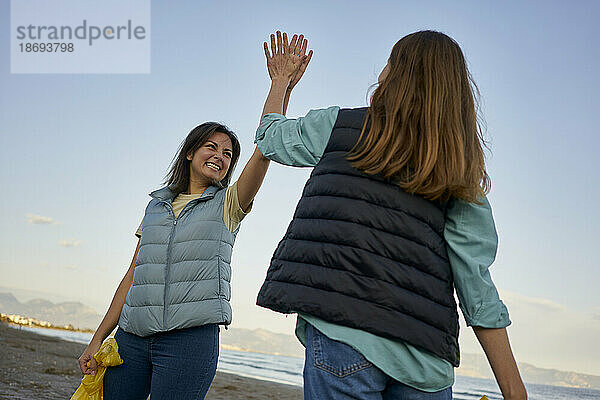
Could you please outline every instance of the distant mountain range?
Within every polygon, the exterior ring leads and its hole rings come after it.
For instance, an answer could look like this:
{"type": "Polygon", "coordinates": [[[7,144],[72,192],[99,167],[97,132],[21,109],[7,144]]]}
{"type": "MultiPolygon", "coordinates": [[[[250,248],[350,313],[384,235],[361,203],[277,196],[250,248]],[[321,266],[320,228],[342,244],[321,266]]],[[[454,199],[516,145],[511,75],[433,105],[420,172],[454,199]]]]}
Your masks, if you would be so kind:
{"type": "Polygon", "coordinates": [[[69,302],[53,303],[49,301],[41,299],[33,299],[23,303],[19,302],[11,293],[0,293],[0,312],[7,314],[15,314],[49,322],[54,325],[71,325],[76,328],[85,329],[96,329],[103,317],[93,309],[79,302],[69,302]]]}
{"type": "MultiPolygon", "coordinates": [[[[518,365],[520,373],[524,381],[528,383],[567,387],[584,388],[600,390],[600,376],[578,373],[574,372],[540,368],[528,363],[520,362],[518,365]]],[[[457,375],[479,378],[491,379],[495,379],[487,360],[484,355],[468,353],[461,353],[461,366],[455,370],[457,375]]]]}
{"type": "Polygon", "coordinates": [[[304,357],[304,348],[295,336],[287,334],[281,334],[262,329],[257,329],[253,330],[238,328],[230,328],[226,330],[222,329],[221,334],[220,343],[223,348],[228,349],[255,352],[280,355],[295,357],[304,357]]]}
{"type": "MultiPolygon", "coordinates": [[[[15,314],[49,322],[55,325],[70,325],[82,329],[95,329],[103,317],[93,309],[79,302],[69,302],[53,303],[47,300],[35,299],[22,303],[17,300],[11,293],[0,293],[0,312],[6,314],[15,314]]],[[[296,357],[304,357],[304,349],[295,336],[276,333],[262,329],[254,329],[231,328],[221,330],[221,344],[223,348],[296,357]]],[[[527,363],[519,363],[519,369],[524,380],[529,383],[582,388],[600,389],[600,376],[550,369],[539,368],[527,363]]],[[[494,379],[492,372],[485,357],[478,354],[462,353],[461,358],[461,366],[456,370],[456,374],[470,377],[494,379]]]]}

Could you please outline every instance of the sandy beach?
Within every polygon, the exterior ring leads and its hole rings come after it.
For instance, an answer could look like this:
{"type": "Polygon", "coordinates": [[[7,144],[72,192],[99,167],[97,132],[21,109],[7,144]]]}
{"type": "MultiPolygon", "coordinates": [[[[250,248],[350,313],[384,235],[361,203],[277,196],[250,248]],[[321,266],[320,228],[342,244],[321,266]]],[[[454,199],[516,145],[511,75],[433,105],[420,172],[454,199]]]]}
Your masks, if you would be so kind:
{"type": "MultiPolygon", "coordinates": [[[[84,349],[84,345],[15,329],[0,322],[0,398],[25,400],[36,399],[69,399],[79,385],[82,375],[77,364],[77,359],[84,349]]],[[[206,399],[211,400],[248,399],[278,399],[283,400],[302,399],[302,389],[299,387],[246,378],[231,374],[218,372],[206,399]]]]}

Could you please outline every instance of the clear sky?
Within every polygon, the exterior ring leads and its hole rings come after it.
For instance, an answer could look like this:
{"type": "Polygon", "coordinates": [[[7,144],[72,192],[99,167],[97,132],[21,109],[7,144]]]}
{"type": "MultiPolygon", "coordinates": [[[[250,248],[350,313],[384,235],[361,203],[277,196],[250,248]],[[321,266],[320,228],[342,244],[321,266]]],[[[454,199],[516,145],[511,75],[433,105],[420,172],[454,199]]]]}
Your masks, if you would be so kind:
{"type": "MultiPolygon", "coordinates": [[[[133,235],[141,219],[151,191],[159,187],[180,142],[194,126],[209,119],[224,122],[239,134],[243,150],[236,177],[253,150],[253,138],[269,83],[261,44],[274,29],[305,33],[314,52],[313,60],[291,99],[288,116],[303,116],[309,109],[333,105],[365,106],[368,86],[374,83],[394,43],[406,34],[423,29],[441,30],[456,39],[463,49],[480,90],[491,151],[487,166],[493,183],[490,195],[500,239],[499,253],[491,273],[511,313],[513,324],[509,330],[518,359],[540,366],[600,374],[600,263],[595,251],[598,247],[600,218],[595,202],[600,196],[600,166],[598,130],[600,51],[596,26],[600,16],[600,5],[592,0],[571,3],[548,1],[510,2],[336,1],[272,2],[152,1],[151,73],[142,75],[94,74],[10,74],[9,45],[9,1],[0,1],[0,181],[5,191],[0,209],[0,286],[38,290],[89,304],[103,314],[130,262],[137,239],[133,235]]],[[[237,239],[233,262],[234,326],[292,333],[293,320],[253,306],[271,255],[283,235],[310,170],[272,166],[237,239]]],[[[477,350],[468,333],[462,338],[465,351],[477,350]]]]}

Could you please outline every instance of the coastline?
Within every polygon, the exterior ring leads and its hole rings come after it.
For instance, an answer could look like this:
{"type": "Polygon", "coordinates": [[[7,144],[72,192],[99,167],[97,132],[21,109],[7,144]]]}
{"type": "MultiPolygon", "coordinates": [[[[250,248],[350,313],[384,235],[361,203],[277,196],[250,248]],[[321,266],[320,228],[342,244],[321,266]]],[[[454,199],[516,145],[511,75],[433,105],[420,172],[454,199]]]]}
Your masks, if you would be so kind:
{"type": "MultiPolygon", "coordinates": [[[[35,398],[40,399],[69,399],[81,382],[82,375],[77,364],[77,359],[85,348],[85,345],[10,327],[0,322],[0,398],[23,400],[35,398]]],[[[295,386],[255,379],[218,371],[206,399],[210,400],[249,399],[280,399],[285,400],[302,399],[302,388],[295,386]]]]}
{"type": "MultiPolygon", "coordinates": [[[[0,399],[44,399],[69,398],[78,386],[82,376],[76,361],[89,340],[89,336],[78,332],[67,336],[64,331],[56,336],[37,327],[0,324],[0,399]]],[[[210,400],[241,399],[302,399],[301,360],[288,356],[283,357],[261,352],[250,352],[232,349],[226,350],[223,345],[216,377],[206,398],[210,400]]],[[[600,377],[583,375],[561,371],[540,369],[533,367],[535,374],[529,373],[530,378],[539,378],[540,373],[548,375],[555,381],[560,378],[563,386],[550,385],[532,382],[526,383],[532,400],[552,398],[559,399],[600,399],[600,391],[591,387],[600,377]],[[563,384],[576,381],[589,387],[570,388],[563,384]]],[[[499,396],[499,390],[494,380],[477,377],[469,377],[458,374],[453,388],[457,399],[480,398],[484,393],[493,398],[499,396]]],[[[476,365],[476,359],[470,363],[476,365]]]]}
{"type": "Polygon", "coordinates": [[[90,333],[94,334],[94,330],[90,329],[83,329],[75,327],[71,324],[65,325],[55,325],[47,321],[37,320],[39,319],[28,317],[24,317],[20,315],[16,314],[8,314],[0,313],[0,322],[11,325],[27,326],[29,327],[58,330],[74,332],[90,333]]]}

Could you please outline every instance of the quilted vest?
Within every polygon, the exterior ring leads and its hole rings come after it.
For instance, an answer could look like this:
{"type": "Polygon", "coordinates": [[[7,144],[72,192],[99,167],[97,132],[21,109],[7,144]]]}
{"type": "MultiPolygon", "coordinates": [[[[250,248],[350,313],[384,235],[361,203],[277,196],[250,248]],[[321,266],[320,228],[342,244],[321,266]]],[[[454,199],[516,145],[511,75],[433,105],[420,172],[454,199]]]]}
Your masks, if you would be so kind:
{"type": "Polygon", "coordinates": [[[176,219],[171,205],[175,195],[166,187],[151,193],[152,199],[147,206],[142,226],[141,242],[136,261],[132,286],[127,294],[118,325],[127,332],[140,336],[147,336],[155,333],[210,324],[230,324],[232,316],[230,303],[231,257],[236,234],[229,231],[223,221],[225,190],[212,186],[205,190],[201,197],[190,201],[176,219]]]}
{"type": "Polygon", "coordinates": [[[459,362],[458,333],[458,317],[453,292],[453,278],[444,242],[445,205],[403,191],[400,187],[378,176],[368,175],[352,166],[345,158],[358,140],[367,109],[341,109],[323,156],[311,174],[287,231],[273,255],[266,279],[258,295],[257,304],[282,313],[302,312],[336,324],[366,331],[382,337],[403,341],[428,351],[458,366],[459,362]]]}

